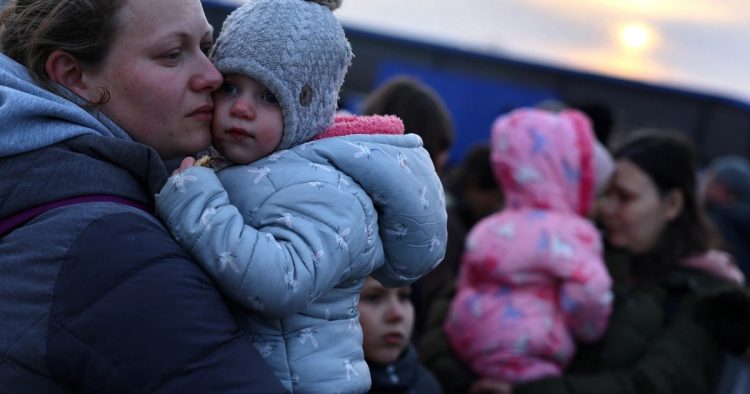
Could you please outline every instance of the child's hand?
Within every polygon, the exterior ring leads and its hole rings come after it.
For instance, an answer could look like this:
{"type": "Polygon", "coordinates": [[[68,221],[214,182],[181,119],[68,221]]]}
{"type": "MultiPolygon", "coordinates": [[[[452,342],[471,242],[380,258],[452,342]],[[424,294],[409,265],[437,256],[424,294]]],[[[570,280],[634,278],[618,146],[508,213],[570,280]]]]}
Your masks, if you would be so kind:
{"type": "Polygon", "coordinates": [[[191,167],[195,164],[196,160],[192,157],[188,156],[183,159],[180,164],[179,168],[174,170],[172,174],[173,176],[178,174],[186,169],[191,167]]]}

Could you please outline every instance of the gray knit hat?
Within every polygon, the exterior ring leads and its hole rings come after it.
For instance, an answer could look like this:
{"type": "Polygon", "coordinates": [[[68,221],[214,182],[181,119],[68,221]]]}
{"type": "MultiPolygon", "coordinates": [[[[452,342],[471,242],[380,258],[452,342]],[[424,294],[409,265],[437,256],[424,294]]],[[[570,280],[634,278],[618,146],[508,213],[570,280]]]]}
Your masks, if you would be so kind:
{"type": "Polygon", "coordinates": [[[250,0],[230,14],[224,23],[222,30],[211,55],[217,69],[224,74],[234,73],[248,76],[265,85],[279,100],[284,118],[284,134],[278,149],[286,149],[308,141],[332,124],[337,105],[339,91],[352,58],[352,51],[342,27],[332,13],[340,4],[341,0],[250,0]]]}

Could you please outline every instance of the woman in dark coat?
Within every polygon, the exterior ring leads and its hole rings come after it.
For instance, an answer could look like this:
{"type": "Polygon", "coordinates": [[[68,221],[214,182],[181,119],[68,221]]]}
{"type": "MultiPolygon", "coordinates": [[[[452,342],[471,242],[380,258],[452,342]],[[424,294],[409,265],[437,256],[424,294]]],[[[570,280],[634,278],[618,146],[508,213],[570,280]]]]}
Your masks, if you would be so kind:
{"type": "Polygon", "coordinates": [[[696,197],[696,168],[692,147],[686,139],[673,132],[650,130],[633,134],[614,150],[617,168],[608,191],[601,202],[600,213],[609,247],[607,262],[615,282],[615,304],[605,336],[598,343],[580,347],[573,363],[563,376],[543,379],[512,387],[502,382],[475,381],[463,366],[450,365],[451,355],[428,353],[429,342],[440,343],[440,332],[426,336],[423,351],[428,366],[452,374],[450,392],[478,392],[523,394],[530,393],[559,394],[586,393],[659,394],[712,393],[719,379],[724,348],[696,316],[696,303],[717,293],[741,291],[742,275],[728,254],[714,249],[715,241],[696,197]]]}
{"type": "Polygon", "coordinates": [[[221,85],[222,77],[206,56],[212,44],[212,31],[199,0],[22,0],[9,2],[0,17],[0,242],[0,393],[154,393],[277,393],[284,389],[237,323],[223,297],[207,275],[148,210],[169,174],[163,160],[175,159],[208,147],[213,104],[211,93],[221,85]]]}

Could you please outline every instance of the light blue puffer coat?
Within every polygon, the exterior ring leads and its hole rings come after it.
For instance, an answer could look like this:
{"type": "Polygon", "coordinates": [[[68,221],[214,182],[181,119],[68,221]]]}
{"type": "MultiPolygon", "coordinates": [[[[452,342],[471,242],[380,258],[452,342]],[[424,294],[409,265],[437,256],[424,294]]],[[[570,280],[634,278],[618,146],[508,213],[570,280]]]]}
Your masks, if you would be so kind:
{"type": "Polygon", "coordinates": [[[354,393],[368,391],[371,379],[363,355],[357,305],[364,278],[371,274],[385,285],[395,287],[410,283],[432,270],[443,259],[446,237],[446,213],[442,188],[429,156],[417,134],[401,135],[351,135],[318,140],[276,153],[249,165],[232,166],[215,173],[208,168],[194,167],[172,177],[157,197],[158,211],[184,246],[193,253],[230,299],[240,306],[234,310],[261,353],[287,388],[293,392],[354,393]]]}

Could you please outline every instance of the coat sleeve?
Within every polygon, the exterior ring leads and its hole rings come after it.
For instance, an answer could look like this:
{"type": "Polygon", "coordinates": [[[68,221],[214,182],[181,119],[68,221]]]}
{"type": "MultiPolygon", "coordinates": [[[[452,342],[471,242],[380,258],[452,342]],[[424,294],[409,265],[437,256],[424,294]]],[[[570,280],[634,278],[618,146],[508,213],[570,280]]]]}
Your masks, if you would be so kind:
{"type": "Polygon", "coordinates": [[[160,223],[144,214],[127,212],[107,215],[95,220],[81,233],[67,255],[57,279],[49,317],[47,363],[54,378],[67,384],[77,392],[107,392],[114,393],[137,392],[172,393],[196,392],[247,393],[283,392],[281,385],[238,326],[221,295],[205,274],[183,249],[178,246],[160,223]]]}
{"type": "MultiPolygon", "coordinates": [[[[375,237],[378,229],[367,229],[367,223],[373,223],[373,218],[367,218],[361,201],[327,183],[311,185],[308,181],[289,185],[272,192],[260,206],[253,208],[252,226],[247,224],[243,215],[230,201],[222,185],[213,172],[203,168],[193,168],[184,172],[183,176],[196,178],[179,190],[168,183],[157,197],[157,210],[184,246],[197,257],[204,269],[217,281],[228,296],[245,307],[272,317],[283,318],[301,311],[312,301],[347,277],[365,277],[377,260],[382,261],[382,250],[378,252],[374,242],[368,239],[368,233],[375,237]],[[364,256],[370,256],[365,264],[352,265],[352,261],[362,261],[364,256]]],[[[248,193],[255,192],[248,185],[248,193]]]]}
{"type": "Polygon", "coordinates": [[[356,135],[318,140],[309,148],[295,150],[295,153],[315,163],[328,163],[335,168],[341,169],[369,196],[377,211],[378,230],[386,261],[371,275],[387,288],[401,287],[412,283],[437,267],[445,256],[447,239],[447,215],[443,188],[429,155],[422,145],[420,137],[415,134],[402,135],[370,135],[364,145],[356,135]],[[364,155],[361,149],[370,147],[370,152],[364,155]]]}
{"type": "Polygon", "coordinates": [[[721,354],[716,344],[699,324],[693,319],[692,302],[683,301],[671,323],[662,330],[648,345],[644,353],[628,365],[617,367],[600,367],[599,372],[589,373],[570,373],[558,378],[549,378],[513,387],[513,394],[558,394],[601,393],[624,394],[653,393],[667,394],[690,393],[707,393],[713,390],[721,360],[721,354]]]}
{"type": "Polygon", "coordinates": [[[612,280],[603,261],[601,241],[598,231],[588,223],[577,221],[579,223],[572,223],[565,233],[567,240],[552,239],[552,253],[559,253],[561,257],[548,267],[561,281],[559,293],[560,307],[565,319],[566,324],[578,341],[589,342],[597,340],[604,334],[612,308],[613,299],[612,286],[612,280]],[[570,242],[571,249],[567,249],[566,242],[570,242]],[[567,250],[573,251],[568,255],[567,250]]]}

